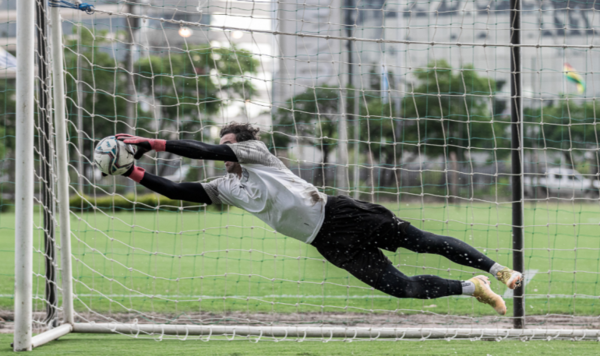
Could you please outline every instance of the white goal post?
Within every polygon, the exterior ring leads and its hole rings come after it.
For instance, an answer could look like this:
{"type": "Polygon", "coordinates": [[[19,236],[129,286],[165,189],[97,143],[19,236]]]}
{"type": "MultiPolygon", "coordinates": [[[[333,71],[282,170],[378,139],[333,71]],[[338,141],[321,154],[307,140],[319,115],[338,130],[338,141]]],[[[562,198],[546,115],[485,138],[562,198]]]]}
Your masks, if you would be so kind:
{"type": "MultiPolygon", "coordinates": [[[[16,82],[14,351],[27,351],[70,333],[116,333],[135,338],[194,340],[350,341],[554,339],[600,340],[600,329],[596,329],[600,251],[592,232],[597,230],[600,180],[598,134],[594,69],[576,58],[593,56],[600,45],[571,29],[572,45],[556,43],[568,35],[532,25],[532,11],[522,13],[519,0],[510,1],[518,16],[528,16],[524,29],[540,37],[521,36],[521,25],[501,6],[482,8],[476,0],[468,0],[469,7],[448,8],[445,2],[382,1],[380,5],[361,5],[359,1],[234,1],[232,7],[219,0],[171,2],[123,0],[88,4],[73,1],[19,0],[17,10],[18,69],[16,82]],[[268,146],[289,168],[328,194],[343,194],[383,204],[416,226],[456,236],[506,265],[520,265],[527,286],[513,293],[492,285],[513,307],[505,317],[493,316],[472,299],[461,296],[436,300],[399,300],[374,290],[324,260],[314,249],[282,236],[241,209],[184,203],[151,194],[120,177],[101,178],[93,168],[90,146],[108,134],[127,132],[155,138],[217,141],[219,127],[236,119],[260,127],[268,146]],[[42,83],[52,89],[46,109],[34,89],[42,83]],[[36,215],[40,210],[59,227],[59,240],[36,215]],[[46,58],[35,50],[36,32],[49,44],[46,58]],[[36,8],[49,23],[35,26],[36,8]],[[50,126],[36,124],[45,109],[50,126]],[[50,299],[43,285],[58,291],[58,297],[50,299]],[[461,17],[459,26],[447,15],[433,20],[440,13],[461,17]],[[59,259],[47,252],[49,242],[58,251],[59,259]],[[50,179],[35,167],[47,164],[50,179]],[[544,58],[562,51],[562,60],[544,58]],[[45,139],[49,152],[38,148],[45,139]],[[43,78],[41,65],[52,74],[43,78]]],[[[225,172],[219,163],[181,159],[161,153],[149,155],[139,162],[148,170],[176,181],[208,182],[225,172]]],[[[469,279],[476,271],[435,257],[404,251],[387,254],[395,265],[406,274],[432,274],[451,279],[469,279]]],[[[582,32],[599,30],[596,18],[582,32]]]]}
{"type": "Polygon", "coordinates": [[[34,28],[30,25],[34,22],[35,6],[34,1],[23,1],[18,3],[18,41],[17,46],[24,59],[18,63],[17,72],[17,108],[16,149],[18,157],[15,170],[18,176],[23,177],[16,188],[16,208],[15,251],[15,261],[20,261],[15,264],[15,314],[19,317],[15,319],[14,351],[26,351],[31,350],[32,325],[32,294],[33,288],[32,281],[33,271],[32,267],[33,249],[33,153],[34,86],[34,28]]]}

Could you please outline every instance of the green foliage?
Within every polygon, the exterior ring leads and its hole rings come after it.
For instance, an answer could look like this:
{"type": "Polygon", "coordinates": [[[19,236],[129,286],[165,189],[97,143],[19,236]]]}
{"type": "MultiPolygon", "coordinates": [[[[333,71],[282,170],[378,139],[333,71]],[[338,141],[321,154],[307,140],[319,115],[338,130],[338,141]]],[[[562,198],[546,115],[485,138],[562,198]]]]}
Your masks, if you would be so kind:
{"type": "MultiPolygon", "coordinates": [[[[393,104],[390,102],[383,102],[377,91],[377,96],[371,96],[363,95],[359,119],[359,138],[361,142],[359,145],[359,151],[363,153],[369,152],[377,162],[385,162],[393,166],[394,158],[399,161],[401,152],[400,147],[394,144],[400,141],[398,134],[403,121],[398,118],[397,114],[393,109],[393,104]],[[363,103],[366,102],[366,107],[363,103]]],[[[354,137],[354,123],[349,123],[351,137],[354,137]]]]}
{"type": "MultiPolygon", "coordinates": [[[[191,47],[187,50],[170,48],[162,53],[154,54],[140,59],[136,65],[136,70],[140,73],[138,89],[144,95],[153,96],[161,105],[163,115],[175,125],[176,119],[180,121],[179,130],[195,131],[199,128],[202,120],[217,113],[221,107],[229,105],[234,100],[241,101],[251,99],[256,91],[251,82],[251,75],[256,73],[259,65],[258,60],[254,59],[250,52],[233,46],[229,48],[211,48],[209,44],[191,47]]],[[[160,126],[166,125],[163,120],[160,126]]]]}
{"type": "MultiPolygon", "coordinates": [[[[81,83],[83,96],[82,103],[84,125],[84,131],[98,139],[111,135],[117,132],[124,132],[127,119],[125,115],[126,103],[126,89],[128,77],[123,64],[112,57],[114,43],[109,40],[107,31],[103,31],[94,33],[84,28],[81,32],[81,39],[79,53],[81,57],[79,65],[81,72],[81,83]]],[[[77,70],[78,66],[77,59],[77,38],[69,38],[65,44],[64,59],[66,66],[66,85],[65,89],[67,98],[66,104],[72,121],[76,122],[75,115],[77,115],[77,70]]]]}
{"type": "Polygon", "coordinates": [[[321,150],[323,155],[323,163],[327,164],[331,150],[336,146],[334,139],[338,136],[338,124],[340,108],[339,104],[341,92],[339,88],[325,87],[310,88],[287,101],[284,107],[279,108],[275,119],[277,132],[273,137],[276,147],[287,147],[288,143],[296,143],[296,135],[300,143],[314,146],[321,150]]]}
{"type": "Polygon", "coordinates": [[[480,75],[473,65],[467,65],[455,71],[444,59],[429,64],[426,69],[419,69],[413,73],[417,80],[408,90],[413,93],[402,99],[402,117],[410,121],[406,126],[407,134],[403,137],[411,142],[421,144],[421,153],[433,156],[437,156],[454,151],[460,160],[464,160],[464,149],[468,147],[489,148],[509,148],[511,143],[505,133],[508,128],[508,118],[503,118],[501,112],[506,104],[493,99],[504,83],[497,83],[494,79],[480,75]]]}
{"type": "Polygon", "coordinates": [[[2,123],[0,127],[0,159],[5,159],[6,147],[14,147],[15,123],[16,102],[15,101],[15,80],[6,78],[0,81],[0,104],[2,108],[0,112],[0,119],[2,123]]]}
{"type": "Polygon", "coordinates": [[[587,101],[583,102],[566,98],[564,100],[560,100],[557,105],[535,108],[525,108],[524,115],[525,147],[532,147],[553,149],[557,152],[563,152],[564,156],[569,164],[573,164],[572,160],[576,161],[583,158],[585,150],[598,147],[600,126],[597,117],[597,109],[595,101],[587,101]]]}
{"type": "MultiPolygon", "coordinates": [[[[220,108],[231,104],[233,98],[241,100],[250,99],[256,91],[250,80],[250,75],[256,74],[259,63],[250,52],[235,47],[225,48],[212,48],[208,45],[195,46],[185,50],[173,48],[141,57],[134,65],[134,77],[126,71],[125,64],[113,56],[115,44],[106,31],[94,32],[84,29],[81,34],[80,56],[81,80],[83,88],[84,132],[96,139],[127,130],[125,124],[130,118],[125,117],[127,101],[143,101],[153,105],[136,104],[137,117],[134,123],[137,130],[143,132],[153,132],[157,130],[190,131],[196,132],[201,126],[211,123],[210,116],[216,114],[220,108]],[[153,113],[144,111],[145,105],[147,110],[152,110],[152,106],[161,108],[159,127],[156,127],[156,119],[153,113]],[[127,85],[133,79],[137,97],[128,97],[127,85]],[[174,128],[178,121],[180,126],[174,128]]],[[[66,40],[65,61],[66,65],[67,103],[71,107],[70,114],[76,116],[77,85],[77,38],[66,40]]],[[[114,36],[121,37],[124,33],[118,32],[114,36]]]]}
{"type": "MultiPolygon", "coordinates": [[[[371,153],[376,161],[391,164],[400,159],[401,154],[407,150],[419,150],[421,154],[437,156],[454,151],[462,161],[466,147],[490,148],[499,147],[510,147],[509,137],[505,134],[508,128],[508,118],[503,118],[501,113],[507,105],[494,97],[504,84],[483,76],[470,64],[456,71],[446,61],[439,61],[413,73],[417,81],[411,85],[415,94],[405,96],[401,101],[401,113],[396,112],[394,102],[381,100],[377,80],[371,80],[371,90],[360,91],[359,113],[358,118],[348,114],[349,137],[354,137],[354,121],[359,119],[359,149],[362,154],[371,153]]],[[[329,152],[336,146],[332,139],[337,138],[337,125],[340,109],[339,104],[341,92],[338,88],[320,87],[311,88],[287,101],[286,105],[278,110],[275,120],[277,133],[273,137],[276,147],[285,147],[298,136],[301,143],[313,145],[323,151],[323,162],[327,164],[329,152]]],[[[347,112],[353,113],[354,91],[350,86],[347,91],[347,112]]]]}

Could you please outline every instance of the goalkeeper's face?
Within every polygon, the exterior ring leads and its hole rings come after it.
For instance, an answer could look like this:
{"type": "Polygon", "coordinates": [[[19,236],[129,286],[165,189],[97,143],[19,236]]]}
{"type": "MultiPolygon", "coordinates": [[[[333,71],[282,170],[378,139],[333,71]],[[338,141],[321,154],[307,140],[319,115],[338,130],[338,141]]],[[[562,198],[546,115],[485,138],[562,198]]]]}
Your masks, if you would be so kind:
{"type": "MultiPolygon", "coordinates": [[[[228,173],[234,173],[239,175],[241,172],[241,167],[238,162],[234,162],[226,161],[225,164],[226,169],[228,173]]],[[[231,133],[224,135],[221,137],[220,144],[237,143],[236,137],[234,133],[231,133]]]]}

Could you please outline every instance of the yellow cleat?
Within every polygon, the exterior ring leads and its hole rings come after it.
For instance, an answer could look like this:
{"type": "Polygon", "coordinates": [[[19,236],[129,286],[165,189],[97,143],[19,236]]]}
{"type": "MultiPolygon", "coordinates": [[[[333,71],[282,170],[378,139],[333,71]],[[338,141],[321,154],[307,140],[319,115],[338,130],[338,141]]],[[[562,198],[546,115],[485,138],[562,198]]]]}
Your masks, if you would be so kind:
{"type": "Polygon", "coordinates": [[[496,276],[496,279],[503,283],[510,289],[514,289],[519,286],[520,286],[523,280],[523,275],[519,272],[512,270],[506,267],[497,273],[496,276]]]}
{"type": "Polygon", "coordinates": [[[507,310],[505,303],[502,297],[492,291],[490,287],[490,280],[485,276],[481,275],[469,279],[470,282],[474,283],[475,287],[475,291],[473,295],[479,302],[492,306],[499,315],[505,315],[507,310]]]}

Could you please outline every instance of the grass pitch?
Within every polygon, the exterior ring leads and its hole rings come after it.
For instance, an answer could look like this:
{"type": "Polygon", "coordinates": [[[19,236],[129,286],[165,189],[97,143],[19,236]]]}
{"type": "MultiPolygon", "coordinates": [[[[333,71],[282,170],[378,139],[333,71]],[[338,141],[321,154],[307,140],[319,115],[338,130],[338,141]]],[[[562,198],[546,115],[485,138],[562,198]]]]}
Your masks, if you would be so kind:
{"type": "MultiPolygon", "coordinates": [[[[151,339],[133,341],[130,337],[114,335],[94,335],[72,334],[33,350],[34,355],[109,355],[147,356],[160,355],[208,355],[231,356],[259,355],[263,356],[301,356],[338,355],[342,356],[355,355],[442,355],[509,356],[522,355],[535,356],[598,355],[598,343],[593,341],[578,342],[568,341],[531,341],[527,342],[515,341],[489,342],[454,341],[392,342],[354,342],[350,343],[336,342],[323,343],[319,342],[266,342],[252,343],[245,341],[213,341],[209,342],[191,341],[182,342],[173,340],[157,342],[151,339]]],[[[12,341],[12,334],[0,334],[0,354],[13,354],[9,346],[12,341]]]]}
{"type": "MultiPolygon", "coordinates": [[[[72,213],[72,240],[74,287],[77,295],[76,308],[80,313],[91,310],[103,313],[163,313],[176,316],[190,312],[295,313],[416,313],[424,311],[432,314],[477,316],[493,314],[493,310],[469,298],[456,297],[433,300],[399,300],[375,291],[324,260],[313,247],[280,235],[248,213],[231,207],[225,214],[208,211],[188,212],[146,211],[93,211],[72,213]]],[[[526,206],[526,270],[537,271],[527,286],[527,314],[563,313],[573,315],[598,315],[600,288],[600,209],[599,205],[549,202],[526,206]]],[[[511,266],[511,204],[466,204],[454,206],[405,202],[386,205],[400,217],[423,229],[456,237],[473,245],[500,263],[511,266]]],[[[467,279],[481,272],[454,264],[442,257],[401,250],[387,255],[406,275],[433,274],[452,279],[467,279]]],[[[4,213],[0,217],[0,306],[12,309],[14,277],[14,214],[4,213]]],[[[42,234],[36,229],[34,272],[44,275],[42,234]]],[[[44,284],[43,278],[34,278],[34,294],[43,298],[44,284]]],[[[506,288],[494,280],[492,288],[502,295],[506,288]]],[[[43,310],[44,304],[36,298],[34,309],[43,310]]],[[[510,313],[511,298],[507,298],[510,313]]]]}

